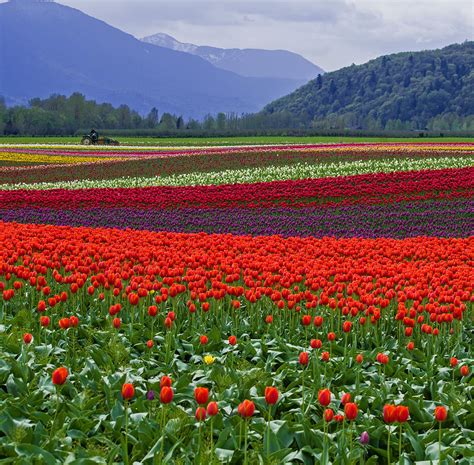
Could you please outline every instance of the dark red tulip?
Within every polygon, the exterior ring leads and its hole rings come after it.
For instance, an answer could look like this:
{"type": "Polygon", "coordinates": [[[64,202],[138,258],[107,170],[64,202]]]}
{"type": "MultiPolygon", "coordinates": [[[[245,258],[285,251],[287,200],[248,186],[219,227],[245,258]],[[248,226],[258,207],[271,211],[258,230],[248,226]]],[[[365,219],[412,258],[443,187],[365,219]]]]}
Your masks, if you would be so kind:
{"type": "Polygon", "coordinates": [[[397,420],[396,411],[396,405],[386,404],[383,409],[383,413],[384,421],[389,424],[394,422],[397,420]]]}
{"type": "Polygon", "coordinates": [[[358,408],[356,404],[351,402],[349,402],[345,404],[344,408],[344,412],[347,420],[352,421],[356,419],[358,415],[358,408]]]}
{"type": "Polygon", "coordinates": [[[206,418],[206,409],[203,407],[198,407],[196,410],[195,417],[197,421],[204,421],[206,418]]]}
{"type": "Polygon", "coordinates": [[[328,422],[332,421],[334,417],[334,413],[332,409],[325,409],[324,414],[325,421],[328,422]]]}
{"type": "Polygon", "coordinates": [[[279,394],[277,388],[273,387],[268,387],[268,385],[265,389],[265,400],[267,404],[272,405],[276,404],[278,400],[279,394]]]}
{"type": "Polygon", "coordinates": [[[194,391],[194,396],[197,403],[201,405],[206,404],[208,401],[209,393],[208,388],[204,387],[196,387],[194,391]]]}
{"type": "Polygon", "coordinates": [[[447,411],[445,407],[443,406],[437,406],[434,411],[434,417],[436,421],[441,422],[445,421],[447,417],[447,411]]]}
{"type": "Polygon", "coordinates": [[[238,407],[238,413],[244,418],[249,418],[253,416],[255,410],[255,406],[253,401],[245,399],[238,407]]]}
{"type": "Polygon", "coordinates": [[[309,362],[309,356],[308,352],[301,352],[299,355],[299,363],[304,366],[307,366],[309,362]]]}
{"type": "Polygon", "coordinates": [[[408,407],[401,405],[400,405],[396,407],[396,411],[395,415],[396,417],[396,421],[400,423],[403,423],[407,421],[409,417],[409,411],[408,407]]]}
{"type": "Polygon", "coordinates": [[[52,381],[54,385],[63,385],[65,382],[68,376],[68,371],[65,367],[62,367],[55,369],[52,374],[52,381]]]}
{"type": "Polygon", "coordinates": [[[166,404],[168,404],[172,402],[174,395],[173,389],[172,388],[167,386],[163,386],[161,389],[160,394],[160,399],[161,403],[166,404]]]}
{"type": "Polygon", "coordinates": [[[213,416],[217,415],[219,410],[218,408],[218,404],[216,402],[212,401],[211,403],[210,401],[207,407],[207,414],[212,417],[213,416]]]}
{"type": "Polygon", "coordinates": [[[319,390],[318,397],[318,399],[319,403],[323,406],[327,406],[330,404],[331,400],[331,391],[328,389],[321,389],[323,390],[319,390]]]}
{"type": "Polygon", "coordinates": [[[130,383],[127,383],[123,384],[121,392],[122,392],[122,396],[125,400],[129,400],[133,398],[135,393],[135,391],[134,386],[130,383]]]}

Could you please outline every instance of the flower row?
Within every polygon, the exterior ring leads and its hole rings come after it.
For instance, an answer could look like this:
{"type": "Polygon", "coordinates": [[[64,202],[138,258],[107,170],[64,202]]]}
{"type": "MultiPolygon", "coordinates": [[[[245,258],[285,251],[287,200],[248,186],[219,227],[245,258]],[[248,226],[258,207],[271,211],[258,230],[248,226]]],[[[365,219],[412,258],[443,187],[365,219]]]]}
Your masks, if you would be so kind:
{"type": "Polygon", "coordinates": [[[177,175],[136,178],[120,178],[109,180],[80,180],[65,182],[44,183],[40,182],[28,184],[20,183],[16,184],[0,185],[1,190],[15,190],[19,189],[32,190],[71,189],[104,188],[124,188],[158,186],[182,186],[236,184],[277,181],[284,180],[347,176],[370,173],[390,172],[471,167],[474,163],[474,156],[465,157],[454,157],[415,159],[389,159],[361,161],[326,163],[318,165],[303,163],[287,166],[269,166],[261,168],[237,169],[216,172],[192,173],[177,175]]]}

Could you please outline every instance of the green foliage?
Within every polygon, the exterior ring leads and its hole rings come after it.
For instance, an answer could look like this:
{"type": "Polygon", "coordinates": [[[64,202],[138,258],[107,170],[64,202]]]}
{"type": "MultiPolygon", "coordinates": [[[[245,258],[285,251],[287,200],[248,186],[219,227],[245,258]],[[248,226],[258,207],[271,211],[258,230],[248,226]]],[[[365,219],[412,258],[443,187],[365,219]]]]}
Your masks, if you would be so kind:
{"type": "Polygon", "coordinates": [[[274,119],[280,124],[287,119],[293,118],[293,124],[324,129],[333,128],[358,128],[404,130],[429,128],[436,130],[474,130],[474,42],[466,42],[460,45],[454,45],[438,50],[409,53],[400,53],[381,57],[359,66],[353,65],[317,78],[289,95],[267,105],[262,114],[268,118],[267,125],[271,125],[274,119]]]}

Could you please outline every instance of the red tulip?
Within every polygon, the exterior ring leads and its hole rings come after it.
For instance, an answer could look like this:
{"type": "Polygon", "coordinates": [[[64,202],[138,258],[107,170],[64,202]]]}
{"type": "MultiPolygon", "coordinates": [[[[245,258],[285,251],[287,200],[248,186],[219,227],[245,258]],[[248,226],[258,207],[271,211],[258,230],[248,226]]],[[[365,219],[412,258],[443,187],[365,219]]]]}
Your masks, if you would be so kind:
{"type": "Polygon", "coordinates": [[[309,326],[311,323],[311,316],[309,315],[303,315],[301,321],[302,325],[305,326],[309,326]]]}
{"type": "Polygon", "coordinates": [[[323,406],[327,406],[330,404],[331,400],[331,393],[329,389],[321,389],[323,390],[319,390],[318,396],[318,400],[321,405],[323,406]]]}
{"type": "Polygon", "coordinates": [[[146,344],[149,349],[151,349],[152,348],[154,344],[153,340],[148,340],[146,344]]]}
{"type": "Polygon", "coordinates": [[[350,321],[345,321],[343,324],[343,332],[348,333],[351,331],[352,326],[352,322],[350,321]]]}
{"type": "Polygon", "coordinates": [[[132,399],[133,398],[135,394],[135,390],[133,385],[130,383],[124,383],[122,387],[122,391],[121,389],[123,399],[128,400],[132,399]]]}
{"type": "Polygon", "coordinates": [[[40,324],[42,327],[46,327],[49,326],[50,322],[50,318],[47,316],[41,316],[40,319],[40,324]]]}
{"type": "Polygon", "coordinates": [[[336,334],[333,332],[329,332],[331,333],[328,333],[327,337],[328,341],[332,342],[333,341],[336,339],[336,334]]]}
{"type": "Polygon", "coordinates": [[[59,324],[60,328],[65,329],[69,328],[70,324],[70,319],[66,317],[65,318],[61,318],[59,321],[59,324]]]}
{"type": "Polygon", "coordinates": [[[113,324],[114,328],[119,329],[121,325],[121,321],[120,318],[114,318],[113,320],[113,324]]]}
{"type": "Polygon", "coordinates": [[[65,382],[68,376],[68,371],[65,367],[62,367],[55,369],[52,374],[52,381],[54,385],[63,385],[65,382]]]}
{"type": "Polygon", "coordinates": [[[170,317],[166,317],[164,321],[164,324],[167,329],[170,329],[172,327],[173,321],[170,317]]]}
{"type": "Polygon", "coordinates": [[[328,422],[332,421],[334,417],[334,413],[332,409],[325,409],[324,414],[325,421],[328,422]]]}
{"type": "Polygon", "coordinates": [[[457,358],[453,357],[451,357],[450,362],[451,367],[455,367],[457,366],[458,362],[457,358]]]}
{"type": "Polygon", "coordinates": [[[468,376],[469,374],[469,366],[467,365],[463,365],[460,370],[461,375],[464,377],[468,376]]]}
{"type": "Polygon", "coordinates": [[[363,359],[364,359],[362,354],[358,354],[356,357],[356,361],[358,364],[362,364],[363,363],[363,359]]]}
{"type": "Polygon", "coordinates": [[[77,316],[71,316],[69,319],[71,326],[76,327],[78,326],[79,322],[79,320],[77,316]]]}
{"type": "Polygon", "coordinates": [[[407,346],[407,350],[411,351],[414,350],[415,345],[413,341],[409,341],[411,342],[408,342],[407,346]]]}
{"type": "Polygon", "coordinates": [[[321,326],[323,322],[323,318],[320,316],[316,316],[313,321],[314,326],[319,327],[321,326]]]}
{"type": "Polygon", "coordinates": [[[265,389],[265,400],[267,404],[272,405],[276,404],[278,400],[279,394],[277,388],[273,387],[268,387],[268,385],[265,389]]]}
{"type": "Polygon", "coordinates": [[[267,315],[265,319],[265,321],[268,325],[269,324],[273,323],[273,316],[271,315],[267,315]]]}
{"type": "Polygon", "coordinates": [[[201,335],[200,338],[200,344],[202,345],[206,345],[208,342],[208,337],[205,335],[201,335]]]}
{"type": "Polygon", "coordinates": [[[434,417],[436,421],[441,422],[445,421],[447,417],[447,411],[445,407],[443,406],[437,406],[434,411],[434,417]]]}
{"type": "Polygon", "coordinates": [[[203,407],[198,407],[195,414],[195,417],[197,421],[204,421],[206,418],[206,409],[203,407]]]}
{"type": "Polygon", "coordinates": [[[171,387],[172,383],[172,379],[166,375],[162,376],[162,377],[160,381],[160,388],[167,387],[171,387]]]}
{"type": "Polygon", "coordinates": [[[344,420],[344,416],[339,414],[334,416],[334,421],[339,422],[337,423],[342,423],[344,420]]]}
{"type": "Polygon", "coordinates": [[[46,311],[46,302],[44,300],[40,300],[38,303],[37,308],[38,312],[42,312],[46,311]]]}
{"type": "Polygon", "coordinates": [[[326,362],[330,360],[330,356],[329,352],[325,351],[323,352],[322,352],[321,356],[321,360],[326,362]]]}
{"type": "Polygon", "coordinates": [[[322,347],[322,341],[319,339],[311,339],[310,344],[311,348],[316,349],[318,349],[322,347]]]}
{"type": "Polygon", "coordinates": [[[30,344],[33,338],[32,334],[28,333],[25,333],[23,336],[23,340],[25,344],[30,344]]]}
{"type": "Polygon", "coordinates": [[[235,346],[237,342],[237,340],[236,336],[232,335],[228,338],[228,341],[231,346],[235,346]]]}
{"type": "Polygon", "coordinates": [[[349,402],[345,404],[344,408],[344,412],[347,419],[347,420],[351,421],[356,419],[358,415],[358,408],[356,404],[351,402],[349,402]]]}
{"type": "Polygon", "coordinates": [[[344,393],[341,399],[341,403],[344,405],[351,401],[351,397],[350,393],[344,393]]]}
{"type": "Polygon", "coordinates": [[[396,421],[400,423],[403,423],[407,421],[409,417],[409,411],[408,407],[400,405],[396,407],[396,411],[395,415],[396,417],[396,421]]]}
{"type": "Polygon", "coordinates": [[[389,424],[394,422],[397,420],[396,411],[396,405],[386,404],[383,409],[383,413],[384,421],[389,424]]]}
{"type": "Polygon", "coordinates": [[[301,352],[299,355],[299,363],[304,366],[307,366],[309,362],[309,354],[306,352],[301,352]]]}
{"type": "Polygon", "coordinates": [[[197,403],[201,405],[206,404],[208,401],[209,393],[208,388],[204,387],[196,387],[194,391],[194,396],[197,403]]]}
{"type": "Polygon", "coordinates": [[[238,413],[244,418],[249,418],[253,416],[255,409],[255,407],[254,402],[246,399],[238,406],[238,413]]]}
{"type": "Polygon", "coordinates": [[[213,416],[217,415],[219,410],[218,409],[218,404],[215,402],[213,401],[209,403],[207,407],[207,414],[212,417],[213,416]]]}
{"type": "Polygon", "coordinates": [[[168,404],[172,402],[174,395],[173,389],[172,388],[167,386],[163,386],[161,389],[160,394],[160,399],[161,403],[166,404],[168,404]]]}

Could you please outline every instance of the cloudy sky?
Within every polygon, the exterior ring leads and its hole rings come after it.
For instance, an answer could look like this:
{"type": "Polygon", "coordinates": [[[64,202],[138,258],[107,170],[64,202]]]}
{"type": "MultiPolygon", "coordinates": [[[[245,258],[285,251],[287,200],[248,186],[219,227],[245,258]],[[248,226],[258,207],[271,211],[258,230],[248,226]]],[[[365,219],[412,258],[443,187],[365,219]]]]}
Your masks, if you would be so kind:
{"type": "Polygon", "coordinates": [[[354,63],[358,64],[385,53],[436,48],[455,42],[473,40],[474,20],[474,1],[470,0],[255,0],[59,0],[59,2],[82,10],[138,37],[164,32],[183,42],[221,47],[287,49],[300,53],[328,71],[354,63]]]}

